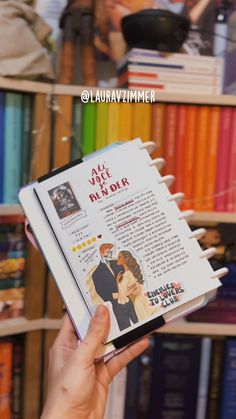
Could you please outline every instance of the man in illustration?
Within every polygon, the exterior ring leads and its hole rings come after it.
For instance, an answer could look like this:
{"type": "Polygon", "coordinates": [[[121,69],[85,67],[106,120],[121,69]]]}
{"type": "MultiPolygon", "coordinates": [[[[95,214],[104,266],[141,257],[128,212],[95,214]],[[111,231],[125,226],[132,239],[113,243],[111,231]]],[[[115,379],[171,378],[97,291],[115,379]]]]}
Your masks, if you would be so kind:
{"type": "Polygon", "coordinates": [[[101,261],[93,273],[92,278],[97,294],[101,297],[103,301],[107,302],[111,302],[114,314],[117,320],[118,326],[121,331],[131,326],[131,322],[136,323],[138,322],[138,318],[136,313],[132,302],[129,297],[129,295],[135,295],[138,291],[136,286],[134,284],[128,291],[128,301],[124,304],[119,304],[117,296],[118,292],[118,288],[117,277],[119,272],[123,273],[123,267],[117,265],[116,260],[112,259],[112,252],[114,245],[110,243],[103,243],[99,248],[100,253],[101,257],[101,261]]]}

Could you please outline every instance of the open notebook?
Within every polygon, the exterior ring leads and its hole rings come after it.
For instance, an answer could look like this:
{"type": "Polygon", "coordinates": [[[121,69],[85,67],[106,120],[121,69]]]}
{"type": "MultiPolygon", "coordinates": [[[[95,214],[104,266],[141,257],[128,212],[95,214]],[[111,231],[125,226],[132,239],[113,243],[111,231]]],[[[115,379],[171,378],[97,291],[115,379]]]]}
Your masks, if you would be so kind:
{"type": "Polygon", "coordinates": [[[182,194],[171,195],[167,186],[172,176],[161,177],[158,169],[162,163],[162,159],[152,160],[149,153],[153,148],[153,142],[144,143],[138,139],[103,149],[82,161],[78,161],[56,170],[20,190],[19,196],[21,204],[56,282],[80,337],[84,338],[92,314],[97,304],[106,304],[110,311],[111,323],[110,332],[106,342],[98,353],[98,357],[106,355],[125,346],[143,335],[156,329],[172,319],[195,309],[206,303],[214,295],[216,290],[221,284],[218,278],[225,273],[225,268],[214,273],[207,259],[212,253],[212,249],[202,252],[197,240],[203,233],[202,229],[191,232],[185,218],[189,213],[181,212],[176,203],[182,194]]]}

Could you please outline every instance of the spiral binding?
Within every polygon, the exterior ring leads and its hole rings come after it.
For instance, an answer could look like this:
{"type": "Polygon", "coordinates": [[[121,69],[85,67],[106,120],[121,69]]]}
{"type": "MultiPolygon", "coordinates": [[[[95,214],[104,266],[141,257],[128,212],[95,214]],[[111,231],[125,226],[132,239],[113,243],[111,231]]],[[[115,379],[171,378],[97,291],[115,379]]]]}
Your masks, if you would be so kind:
{"type": "Polygon", "coordinates": [[[175,180],[175,176],[171,175],[168,175],[164,176],[160,179],[159,184],[165,183],[167,187],[170,187],[175,180]]]}
{"type": "Polygon", "coordinates": [[[146,149],[150,155],[156,148],[156,144],[154,142],[150,141],[147,141],[141,145],[140,148],[141,150],[146,149]]]}
{"type": "Polygon", "coordinates": [[[196,238],[198,240],[202,238],[205,234],[206,233],[206,229],[202,228],[200,228],[195,230],[190,234],[189,238],[191,239],[192,238],[196,238]]]}
{"type": "Polygon", "coordinates": [[[192,218],[194,214],[194,211],[192,210],[185,210],[187,211],[182,211],[179,217],[178,218],[179,220],[192,218]]]}
{"type": "MultiPolygon", "coordinates": [[[[195,238],[197,240],[201,239],[205,235],[206,231],[204,228],[199,228],[194,231],[189,235],[189,239],[195,238]]],[[[200,259],[208,259],[216,254],[216,250],[215,246],[205,250],[201,252],[200,259]]],[[[149,167],[156,166],[157,170],[161,170],[165,164],[165,159],[161,158],[157,158],[152,160],[149,164],[149,167]]],[[[175,176],[171,175],[165,175],[159,180],[159,184],[165,183],[168,188],[175,180],[175,176]]],[[[224,276],[228,273],[228,268],[220,268],[211,275],[212,279],[219,279],[224,276]]],[[[174,201],[178,204],[180,204],[184,198],[184,193],[180,192],[171,195],[168,200],[170,202],[174,201]]],[[[141,149],[145,149],[151,154],[155,150],[156,146],[154,142],[148,141],[140,146],[141,149]]],[[[185,210],[187,211],[182,211],[178,219],[180,220],[184,219],[186,220],[193,217],[195,211],[191,210],[185,210]]],[[[207,293],[207,299],[208,301],[212,299],[216,296],[216,289],[207,293]]]]}
{"type": "Polygon", "coordinates": [[[200,256],[201,259],[205,258],[208,259],[215,255],[216,251],[216,248],[215,247],[211,247],[203,251],[202,252],[200,256]]]}
{"type": "Polygon", "coordinates": [[[215,271],[213,275],[211,276],[214,280],[214,278],[218,278],[218,279],[224,276],[229,272],[228,268],[224,267],[225,268],[221,268],[215,271]]]}
{"type": "Polygon", "coordinates": [[[157,158],[155,159],[154,159],[147,165],[152,166],[156,166],[158,170],[160,170],[164,167],[165,163],[165,160],[162,158],[157,158]]]}
{"type": "Polygon", "coordinates": [[[178,204],[180,204],[183,200],[185,196],[185,194],[181,192],[173,194],[172,194],[170,198],[169,199],[168,198],[169,202],[175,201],[178,204]]]}

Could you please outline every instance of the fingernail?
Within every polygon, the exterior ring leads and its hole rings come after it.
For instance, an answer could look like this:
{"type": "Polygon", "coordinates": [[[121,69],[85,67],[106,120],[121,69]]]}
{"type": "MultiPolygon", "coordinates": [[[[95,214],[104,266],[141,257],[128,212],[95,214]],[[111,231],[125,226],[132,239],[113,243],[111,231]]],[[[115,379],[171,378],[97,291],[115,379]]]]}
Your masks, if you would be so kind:
{"type": "Polygon", "coordinates": [[[95,317],[99,318],[100,319],[104,319],[105,315],[106,317],[107,309],[102,305],[101,305],[97,307],[95,313],[95,317]]]}

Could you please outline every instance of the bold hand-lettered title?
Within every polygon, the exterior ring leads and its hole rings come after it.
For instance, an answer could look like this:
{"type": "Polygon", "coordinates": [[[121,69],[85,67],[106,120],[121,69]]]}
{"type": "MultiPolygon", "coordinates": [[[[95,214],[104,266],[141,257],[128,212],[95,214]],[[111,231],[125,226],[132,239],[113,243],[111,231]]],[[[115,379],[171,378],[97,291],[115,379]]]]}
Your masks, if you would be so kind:
{"type": "Polygon", "coordinates": [[[109,168],[105,166],[105,162],[103,163],[98,165],[94,168],[92,169],[91,178],[89,179],[89,183],[94,186],[99,186],[99,191],[94,192],[89,195],[90,202],[94,202],[115,192],[125,187],[129,186],[129,182],[127,178],[123,178],[115,182],[112,182],[111,177],[112,179],[112,175],[109,168]]]}

